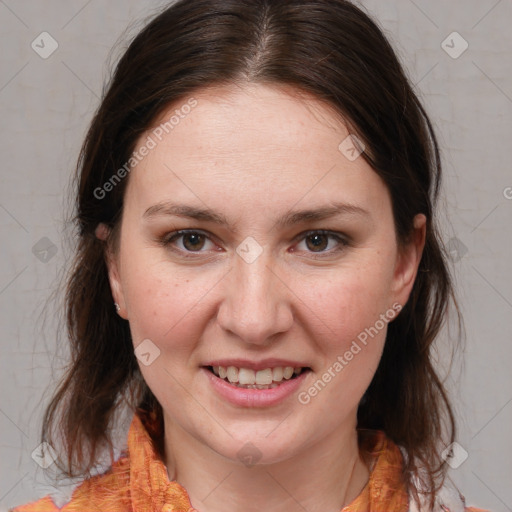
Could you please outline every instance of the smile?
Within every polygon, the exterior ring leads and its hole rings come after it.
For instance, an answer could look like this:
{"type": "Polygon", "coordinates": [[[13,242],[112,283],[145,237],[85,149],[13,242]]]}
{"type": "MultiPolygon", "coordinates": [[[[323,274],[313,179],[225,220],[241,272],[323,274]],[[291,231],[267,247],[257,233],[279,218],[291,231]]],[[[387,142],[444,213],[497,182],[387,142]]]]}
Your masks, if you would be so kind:
{"type": "Polygon", "coordinates": [[[231,366],[223,367],[219,370],[219,366],[203,366],[201,370],[215,394],[235,406],[245,408],[260,408],[276,406],[299,392],[301,388],[305,386],[304,382],[312,371],[309,367],[283,367],[267,368],[260,370],[253,370],[231,366]],[[258,384],[256,380],[258,375],[259,382],[269,382],[272,375],[272,381],[268,384],[258,384]],[[274,381],[274,370],[278,379],[274,381]],[[236,382],[229,381],[228,374],[232,379],[236,382]],[[221,377],[221,372],[226,374],[224,378],[221,377]],[[247,383],[248,379],[252,383],[247,383]]]}
{"type": "Polygon", "coordinates": [[[223,367],[225,366],[209,366],[208,369],[218,377],[231,384],[239,388],[252,389],[272,389],[278,387],[283,381],[287,381],[295,378],[308,368],[298,367],[282,366],[255,371],[249,368],[240,368],[233,366],[223,367]]]}

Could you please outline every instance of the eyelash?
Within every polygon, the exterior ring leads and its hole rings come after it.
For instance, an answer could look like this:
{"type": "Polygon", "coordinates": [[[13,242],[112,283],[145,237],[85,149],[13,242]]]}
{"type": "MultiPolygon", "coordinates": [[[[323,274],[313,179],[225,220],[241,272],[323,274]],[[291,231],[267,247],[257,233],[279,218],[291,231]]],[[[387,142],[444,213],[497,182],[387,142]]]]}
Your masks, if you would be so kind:
{"type": "MultiPolygon", "coordinates": [[[[325,230],[310,230],[297,236],[294,240],[302,241],[313,235],[323,235],[335,240],[339,245],[334,249],[327,251],[322,251],[317,253],[313,252],[308,253],[315,259],[319,259],[323,258],[322,254],[327,256],[341,251],[350,244],[345,236],[336,232],[325,230]]],[[[181,230],[167,234],[159,240],[162,246],[169,247],[178,239],[183,237],[186,235],[195,234],[204,235],[207,239],[211,241],[207,233],[201,230],[181,230]]],[[[193,258],[198,257],[193,254],[198,255],[206,251],[188,251],[186,250],[173,248],[173,250],[181,253],[186,252],[188,258],[193,258]]]]}

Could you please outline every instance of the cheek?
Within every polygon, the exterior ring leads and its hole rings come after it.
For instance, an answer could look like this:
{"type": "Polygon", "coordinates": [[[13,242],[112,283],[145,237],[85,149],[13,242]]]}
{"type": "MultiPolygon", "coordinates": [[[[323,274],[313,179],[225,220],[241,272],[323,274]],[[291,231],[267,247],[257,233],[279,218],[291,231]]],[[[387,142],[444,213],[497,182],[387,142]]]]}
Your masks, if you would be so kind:
{"type": "Polygon", "coordinates": [[[366,267],[362,266],[358,268],[353,267],[333,272],[328,276],[317,279],[302,279],[293,286],[303,306],[301,310],[311,318],[310,324],[314,322],[325,336],[325,341],[340,349],[349,341],[357,337],[359,333],[374,325],[379,318],[391,307],[389,272],[381,271],[385,267],[373,265],[366,267]]]}
{"type": "Polygon", "coordinates": [[[162,263],[145,265],[134,261],[132,266],[126,269],[127,278],[123,286],[127,297],[127,305],[130,329],[135,348],[144,340],[151,340],[159,350],[157,358],[147,366],[140,359],[139,366],[144,379],[159,401],[170,410],[184,408],[188,399],[188,395],[183,393],[183,383],[189,382],[191,370],[196,363],[194,359],[195,350],[203,336],[208,320],[208,292],[216,282],[208,272],[186,272],[162,263]]]}
{"type": "Polygon", "coordinates": [[[314,341],[319,364],[315,369],[315,377],[308,388],[301,393],[298,398],[301,404],[313,404],[320,411],[325,412],[325,427],[330,428],[356,408],[373,377],[380,361],[385,342],[388,322],[397,314],[388,304],[385,287],[377,287],[378,280],[358,279],[354,276],[332,282],[321,293],[305,295],[308,299],[304,312],[309,311],[309,320],[304,323],[320,325],[317,332],[311,331],[310,337],[314,341]],[[322,320],[320,324],[317,318],[322,320]]]}
{"type": "Polygon", "coordinates": [[[309,319],[304,321],[304,325],[315,326],[309,333],[321,362],[316,372],[316,380],[301,398],[305,404],[309,400],[317,400],[317,405],[329,408],[329,404],[338,403],[340,414],[344,414],[349,409],[356,407],[364,392],[370,383],[378,366],[385,342],[388,323],[398,314],[392,307],[389,292],[391,274],[383,264],[347,268],[342,271],[333,273],[330,279],[316,280],[317,286],[312,286],[313,280],[302,281],[299,294],[303,302],[302,312],[309,319]]]}
{"type": "Polygon", "coordinates": [[[207,293],[213,287],[212,276],[205,272],[184,272],[175,267],[171,269],[169,265],[164,263],[149,264],[142,261],[134,261],[126,267],[126,278],[123,283],[131,331],[135,346],[139,340],[150,338],[160,345],[165,339],[165,344],[181,346],[188,340],[193,340],[200,327],[199,319],[203,310],[207,293]]]}

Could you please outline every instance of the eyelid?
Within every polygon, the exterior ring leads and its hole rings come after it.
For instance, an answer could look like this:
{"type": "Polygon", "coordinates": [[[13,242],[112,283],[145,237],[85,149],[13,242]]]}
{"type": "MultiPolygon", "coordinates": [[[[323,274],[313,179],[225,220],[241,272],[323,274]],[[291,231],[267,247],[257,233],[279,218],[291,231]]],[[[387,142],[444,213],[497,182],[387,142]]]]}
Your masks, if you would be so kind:
{"type": "Polygon", "coordinates": [[[333,237],[345,242],[348,243],[348,237],[342,233],[330,230],[324,229],[312,229],[302,232],[295,237],[294,240],[300,240],[314,234],[319,234],[333,237]]]}
{"type": "MultiPolygon", "coordinates": [[[[199,229],[181,229],[166,234],[160,239],[160,243],[165,247],[171,247],[172,245],[171,241],[174,239],[178,239],[188,234],[199,234],[205,236],[210,242],[215,243],[215,238],[210,232],[199,229]]],[[[180,249],[173,249],[183,254],[184,253],[193,257],[197,254],[198,255],[207,251],[184,251],[180,249]]]]}
{"type": "Polygon", "coordinates": [[[342,233],[330,230],[320,229],[313,229],[301,233],[294,238],[298,242],[304,240],[309,236],[316,234],[318,234],[333,238],[337,241],[338,245],[337,247],[328,251],[323,251],[315,253],[311,251],[307,251],[308,257],[319,259],[328,257],[341,251],[347,246],[349,245],[350,241],[346,235],[342,233]]]}
{"type": "MultiPolygon", "coordinates": [[[[342,233],[334,231],[322,229],[312,229],[302,232],[295,237],[292,242],[297,243],[314,234],[319,234],[333,238],[337,241],[339,245],[337,248],[326,251],[322,251],[317,253],[313,252],[308,252],[308,254],[314,258],[321,258],[333,254],[342,250],[345,246],[349,245],[349,240],[347,236],[342,233]]],[[[213,235],[206,230],[189,228],[174,231],[163,236],[160,240],[161,244],[165,247],[170,247],[172,239],[177,239],[188,234],[200,234],[204,236],[213,243],[216,243],[213,235]]],[[[184,251],[180,249],[175,249],[177,252],[184,253],[189,257],[195,257],[207,251],[184,251]]]]}

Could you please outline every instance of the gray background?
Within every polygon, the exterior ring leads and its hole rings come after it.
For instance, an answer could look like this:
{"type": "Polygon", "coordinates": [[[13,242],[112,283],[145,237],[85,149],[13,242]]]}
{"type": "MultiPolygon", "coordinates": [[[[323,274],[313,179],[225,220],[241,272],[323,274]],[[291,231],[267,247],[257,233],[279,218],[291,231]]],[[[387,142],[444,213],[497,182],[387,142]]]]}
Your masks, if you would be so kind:
{"type": "MultiPolygon", "coordinates": [[[[37,446],[41,414],[48,395],[47,388],[65,360],[55,358],[57,333],[64,333],[58,321],[59,300],[48,300],[56,289],[70,255],[69,230],[64,221],[70,202],[67,191],[79,148],[108,73],[107,61],[118,38],[131,36],[162,2],[146,0],[46,0],[0,0],[0,56],[1,160],[0,225],[2,241],[0,267],[1,372],[0,377],[0,509],[34,499],[51,490],[42,471],[30,456],[37,446]],[[59,43],[56,51],[44,60],[30,45],[45,30],[59,43]]],[[[460,428],[458,442],[467,455],[459,449],[450,474],[470,503],[498,511],[512,511],[512,377],[510,372],[512,319],[511,222],[512,218],[512,0],[413,0],[387,1],[369,0],[361,3],[376,16],[397,49],[436,126],[442,148],[446,176],[443,214],[444,236],[451,250],[457,287],[467,330],[465,354],[454,361],[448,384],[455,405],[460,428]],[[469,46],[459,57],[454,58],[464,47],[464,39],[469,46]]],[[[440,339],[440,361],[445,362],[448,354],[440,339]]],[[[114,59],[121,53],[122,45],[111,54],[114,59]]],[[[52,47],[46,38],[45,51],[52,47]]]]}

